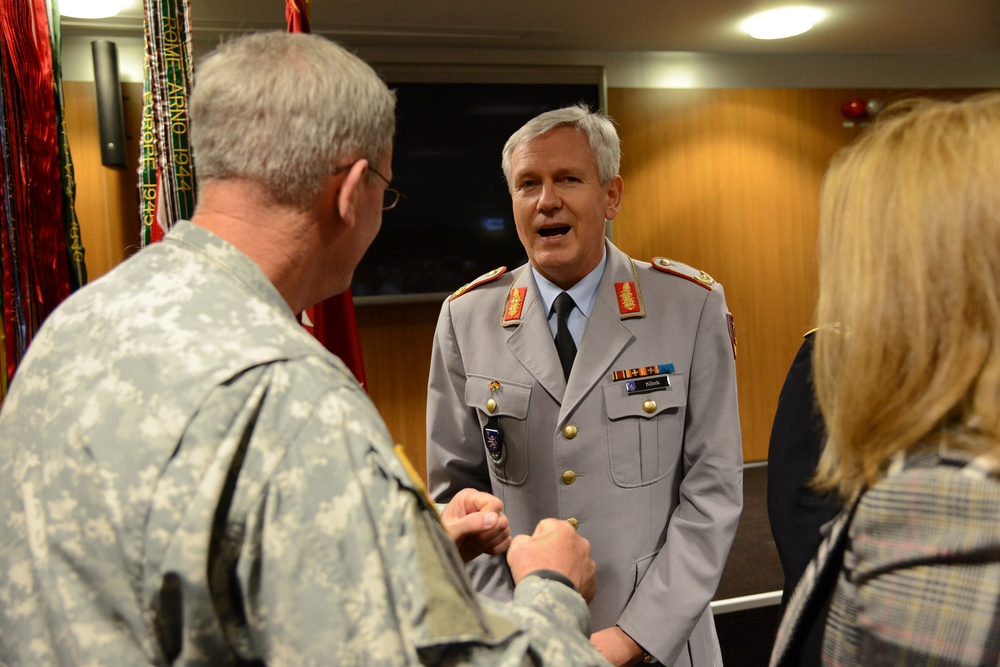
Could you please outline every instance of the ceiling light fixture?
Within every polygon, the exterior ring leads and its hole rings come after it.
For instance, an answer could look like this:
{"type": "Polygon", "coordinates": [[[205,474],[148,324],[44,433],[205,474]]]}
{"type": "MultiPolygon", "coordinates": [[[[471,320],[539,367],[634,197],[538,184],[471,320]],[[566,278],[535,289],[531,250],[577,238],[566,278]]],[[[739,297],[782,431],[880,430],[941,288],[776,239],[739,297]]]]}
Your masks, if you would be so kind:
{"type": "Polygon", "coordinates": [[[118,14],[122,8],[122,0],[59,0],[59,11],[60,15],[73,18],[96,19],[112,17],[118,14]]]}
{"type": "Polygon", "coordinates": [[[801,34],[809,30],[818,22],[826,17],[826,12],[817,8],[802,6],[794,6],[775,9],[755,14],[746,19],[740,24],[740,28],[754,38],[764,40],[786,38],[801,34]]]}

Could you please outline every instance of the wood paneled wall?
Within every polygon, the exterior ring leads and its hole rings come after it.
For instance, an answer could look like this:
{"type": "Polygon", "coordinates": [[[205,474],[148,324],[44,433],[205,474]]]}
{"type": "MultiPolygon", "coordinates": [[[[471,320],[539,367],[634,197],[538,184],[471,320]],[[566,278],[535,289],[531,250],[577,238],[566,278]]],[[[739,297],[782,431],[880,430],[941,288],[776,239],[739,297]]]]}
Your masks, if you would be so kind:
{"type": "MultiPolygon", "coordinates": [[[[816,292],[815,246],[820,182],[832,154],[857,136],[860,127],[845,127],[839,107],[852,98],[886,97],[885,91],[830,89],[724,89],[714,90],[610,89],[608,111],[616,119],[623,142],[624,204],[613,226],[614,242],[640,260],[663,255],[705,270],[723,283],[737,325],[739,389],[745,460],[765,460],[770,429],[781,384],[804,332],[811,328],[816,292]]],[[[440,303],[358,306],[358,317],[369,390],[397,442],[403,443],[415,465],[424,473],[426,386],[432,337],[440,303]]],[[[80,191],[77,206],[87,248],[88,269],[93,278],[124,257],[138,241],[134,167],[115,171],[100,166],[92,83],[66,85],[67,121],[80,191]]],[[[126,84],[126,126],[130,137],[129,154],[137,155],[140,92],[135,84],[126,84]]]]}
{"type": "Polygon", "coordinates": [[[835,152],[857,138],[864,125],[845,123],[840,107],[851,99],[892,101],[917,94],[958,100],[976,90],[940,89],[931,91],[847,89],[722,89],[712,90],[610,89],[608,98],[609,112],[618,124],[623,146],[622,174],[626,185],[623,205],[612,230],[615,243],[628,254],[645,260],[662,254],[704,270],[722,283],[737,326],[737,368],[744,457],[747,461],[766,460],[770,431],[782,382],[805,332],[813,328],[817,286],[816,243],[821,180],[835,152]]]}
{"type": "Polygon", "coordinates": [[[832,155],[858,135],[859,126],[845,127],[840,105],[856,96],[867,100],[871,91],[726,89],[710,90],[617,89],[609,91],[609,111],[618,123],[623,145],[624,203],[612,230],[615,243],[628,254],[645,260],[661,254],[704,270],[722,283],[736,324],[738,381],[745,460],[764,460],[779,389],[804,333],[812,327],[817,281],[815,250],[820,182],[832,155]]]}
{"type": "Polygon", "coordinates": [[[436,302],[392,305],[366,305],[357,307],[357,317],[369,394],[384,418],[396,442],[403,445],[409,458],[420,474],[426,480],[425,446],[426,442],[426,420],[425,415],[430,359],[434,331],[441,304],[436,302]]]}

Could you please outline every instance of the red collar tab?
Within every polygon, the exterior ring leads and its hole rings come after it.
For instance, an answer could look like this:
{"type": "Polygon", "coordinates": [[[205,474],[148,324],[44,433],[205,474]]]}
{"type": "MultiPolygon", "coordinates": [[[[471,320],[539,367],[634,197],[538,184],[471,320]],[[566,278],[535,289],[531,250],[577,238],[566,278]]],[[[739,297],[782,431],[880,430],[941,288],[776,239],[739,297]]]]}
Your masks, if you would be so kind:
{"type": "Polygon", "coordinates": [[[628,282],[616,282],[614,286],[621,316],[641,314],[642,310],[641,298],[636,283],[630,281],[628,282]]]}
{"type": "Polygon", "coordinates": [[[510,290],[509,296],[505,306],[502,320],[502,324],[506,326],[520,323],[523,306],[527,291],[527,287],[517,287],[510,290]]]}

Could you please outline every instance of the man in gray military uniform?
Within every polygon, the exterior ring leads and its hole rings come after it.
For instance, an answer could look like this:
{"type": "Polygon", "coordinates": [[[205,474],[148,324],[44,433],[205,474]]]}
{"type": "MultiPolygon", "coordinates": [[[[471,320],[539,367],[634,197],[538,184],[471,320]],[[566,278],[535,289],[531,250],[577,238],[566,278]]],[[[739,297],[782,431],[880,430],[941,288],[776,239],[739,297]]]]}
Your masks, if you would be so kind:
{"type": "MultiPolygon", "coordinates": [[[[428,467],[432,497],[444,503],[466,486],[492,492],[503,501],[513,534],[527,533],[539,518],[555,514],[575,526],[591,543],[601,585],[590,607],[596,632],[591,640],[612,663],[624,665],[642,660],[672,665],[719,665],[722,660],[709,605],[720,579],[742,508],[742,459],[735,375],[735,337],[721,286],[705,273],[660,257],[646,263],[629,258],[605,238],[606,221],[615,218],[623,197],[619,139],[610,118],[575,107],[543,113],[518,130],[504,146],[502,166],[512,195],[514,219],[530,263],[512,271],[498,269],[465,286],[444,303],[437,326],[430,372],[428,403],[428,467]]],[[[514,581],[502,556],[483,556],[471,564],[476,587],[503,600],[512,596],[514,581]]]]}
{"type": "Polygon", "coordinates": [[[605,664],[589,642],[588,600],[594,593],[594,567],[586,540],[555,518],[540,522],[533,535],[512,539],[498,499],[480,491],[464,491],[441,518],[461,547],[461,556],[417,480],[410,477],[374,407],[343,363],[303,330],[295,314],[348,287],[355,267],[399,195],[389,187],[395,97],[365,63],[320,36],[266,33],[233,40],[199,65],[190,108],[193,149],[201,181],[197,211],[158,242],[66,301],[45,323],[19,369],[0,415],[0,665],[218,665],[605,664]],[[508,549],[516,586],[514,603],[502,605],[473,593],[461,565],[463,557],[508,549]]]}

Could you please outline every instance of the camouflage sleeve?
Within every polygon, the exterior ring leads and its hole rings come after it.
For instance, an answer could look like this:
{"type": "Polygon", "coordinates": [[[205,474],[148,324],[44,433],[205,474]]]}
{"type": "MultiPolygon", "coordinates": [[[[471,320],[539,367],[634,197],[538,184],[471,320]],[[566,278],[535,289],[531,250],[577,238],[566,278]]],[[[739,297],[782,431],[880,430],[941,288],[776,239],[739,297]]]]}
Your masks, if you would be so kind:
{"type": "Polygon", "coordinates": [[[359,391],[333,391],[316,405],[247,520],[245,547],[237,569],[248,625],[259,654],[268,665],[367,665],[436,664],[507,665],[534,664],[606,664],[588,642],[589,618],[584,599],[563,585],[530,576],[518,589],[518,600],[506,607],[480,601],[470,587],[454,545],[395,459],[388,434],[374,407],[359,391]]]}

